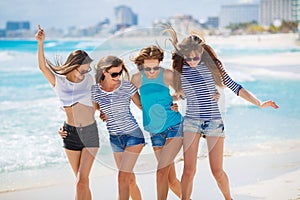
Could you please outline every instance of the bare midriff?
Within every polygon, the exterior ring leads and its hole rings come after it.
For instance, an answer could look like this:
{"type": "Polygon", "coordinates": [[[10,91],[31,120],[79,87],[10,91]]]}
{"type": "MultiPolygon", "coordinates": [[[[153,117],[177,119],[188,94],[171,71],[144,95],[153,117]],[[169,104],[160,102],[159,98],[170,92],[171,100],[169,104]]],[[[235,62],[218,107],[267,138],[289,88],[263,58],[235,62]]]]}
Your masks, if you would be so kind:
{"type": "Polygon", "coordinates": [[[66,113],[66,123],[72,126],[78,127],[82,127],[90,125],[94,123],[95,119],[94,117],[95,111],[94,107],[87,106],[79,103],[78,103],[73,106],[69,107],[65,107],[64,109],[66,113]]]}

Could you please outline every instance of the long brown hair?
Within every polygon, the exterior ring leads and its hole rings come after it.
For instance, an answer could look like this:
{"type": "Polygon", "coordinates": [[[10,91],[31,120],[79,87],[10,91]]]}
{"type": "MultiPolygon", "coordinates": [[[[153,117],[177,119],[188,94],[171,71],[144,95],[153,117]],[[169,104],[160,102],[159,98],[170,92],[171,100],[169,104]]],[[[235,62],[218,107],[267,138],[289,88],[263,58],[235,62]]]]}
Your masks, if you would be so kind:
{"type": "Polygon", "coordinates": [[[105,71],[107,71],[113,67],[117,67],[121,65],[122,65],[123,72],[122,74],[122,78],[127,78],[125,79],[129,80],[129,73],[122,59],[118,58],[119,57],[109,55],[102,58],[101,58],[95,67],[96,73],[95,75],[95,79],[97,83],[101,83],[105,78],[104,74],[102,73],[105,71]]]}
{"type": "Polygon", "coordinates": [[[158,59],[160,63],[163,60],[164,56],[164,50],[159,47],[155,45],[152,45],[141,49],[138,55],[132,59],[131,59],[136,65],[137,66],[139,71],[141,71],[143,68],[144,60],[149,59],[158,59]]]}
{"type": "Polygon", "coordinates": [[[223,67],[222,62],[218,59],[216,54],[212,48],[206,44],[204,39],[199,33],[199,31],[192,31],[191,35],[182,40],[182,42],[178,44],[178,41],[176,31],[170,26],[163,31],[170,33],[172,39],[169,39],[174,47],[174,50],[172,54],[172,66],[175,72],[173,82],[174,88],[177,92],[182,90],[180,78],[182,73],[182,69],[184,64],[184,56],[189,56],[192,51],[199,53],[203,52],[200,62],[204,62],[210,71],[214,79],[216,85],[223,87],[226,85],[224,76],[225,77],[226,73],[223,67]]]}
{"type": "Polygon", "coordinates": [[[61,75],[65,75],[79,67],[80,67],[80,65],[91,63],[93,61],[85,51],[81,50],[76,50],[72,52],[71,52],[67,58],[66,62],[62,64],[58,57],[55,58],[55,64],[51,63],[52,62],[47,59],[46,58],[46,63],[49,68],[54,72],[61,75]]]}

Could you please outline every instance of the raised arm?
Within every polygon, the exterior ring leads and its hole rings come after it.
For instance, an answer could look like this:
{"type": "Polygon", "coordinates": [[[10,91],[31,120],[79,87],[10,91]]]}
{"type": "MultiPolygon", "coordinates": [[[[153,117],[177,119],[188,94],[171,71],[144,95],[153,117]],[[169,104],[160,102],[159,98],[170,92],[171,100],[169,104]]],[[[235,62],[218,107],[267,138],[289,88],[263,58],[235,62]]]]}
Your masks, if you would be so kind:
{"type": "Polygon", "coordinates": [[[256,98],[256,97],[249,93],[246,89],[242,88],[239,91],[239,96],[251,103],[261,108],[272,107],[275,109],[279,108],[279,107],[274,101],[270,100],[263,102],[262,102],[256,98]]]}
{"type": "Polygon", "coordinates": [[[45,34],[43,29],[38,24],[38,31],[35,36],[35,37],[38,42],[38,62],[40,70],[41,70],[45,77],[49,82],[52,86],[55,86],[55,77],[53,73],[46,65],[46,63],[44,53],[44,46],[45,34]]]}

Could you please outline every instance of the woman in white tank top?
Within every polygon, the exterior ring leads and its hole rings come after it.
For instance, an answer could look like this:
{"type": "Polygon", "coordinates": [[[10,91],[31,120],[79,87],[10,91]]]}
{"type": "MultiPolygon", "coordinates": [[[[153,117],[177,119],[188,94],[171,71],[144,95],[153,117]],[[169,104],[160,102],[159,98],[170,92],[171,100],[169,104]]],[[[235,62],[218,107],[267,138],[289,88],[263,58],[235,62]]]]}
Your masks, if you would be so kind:
{"type": "Polygon", "coordinates": [[[73,51],[68,57],[66,62],[57,66],[53,65],[49,60],[45,59],[44,52],[44,45],[45,35],[43,30],[38,25],[38,31],[36,35],[36,39],[38,42],[38,61],[39,67],[43,74],[55,91],[63,107],[66,114],[66,119],[64,125],[65,134],[63,137],[65,150],[71,166],[77,179],[76,182],[76,200],[91,200],[91,192],[89,186],[89,177],[90,171],[99,147],[99,142],[98,131],[94,116],[95,110],[91,100],[91,87],[93,83],[93,77],[87,73],[91,70],[90,64],[93,60],[89,57],[87,53],[81,50],[73,51]]]}

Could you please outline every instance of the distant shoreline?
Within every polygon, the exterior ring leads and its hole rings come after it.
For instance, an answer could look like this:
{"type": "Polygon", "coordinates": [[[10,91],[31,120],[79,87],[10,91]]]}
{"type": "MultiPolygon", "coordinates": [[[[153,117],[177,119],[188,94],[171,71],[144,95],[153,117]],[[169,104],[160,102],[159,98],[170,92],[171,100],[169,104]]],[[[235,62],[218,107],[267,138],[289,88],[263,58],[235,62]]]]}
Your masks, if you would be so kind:
{"type": "Polygon", "coordinates": [[[208,36],[207,39],[208,43],[213,43],[225,45],[228,44],[228,45],[233,44],[238,44],[239,46],[252,47],[259,47],[263,46],[270,47],[286,47],[299,46],[300,48],[299,38],[299,34],[297,33],[288,33],[284,34],[265,34],[241,35],[219,36],[208,36]]]}
{"type": "MultiPolygon", "coordinates": [[[[299,46],[300,44],[296,42],[300,40],[300,33],[278,33],[274,34],[266,33],[261,34],[255,34],[233,35],[205,35],[208,44],[213,43],[220,43],[224,44],[233,42],[236,43],[238,39],[243,42],[248,42],[244,44],[254,46],[260,43],[276,45],[281,45],[286,46],[286,41],[291,41],[287,44],[293,44],[299,46]]],[[[95,36],[91,37],[47,37],[46,40],[71,40],[69,41],[76,40],[82,41],[89,40],[96,41],[101,40],[105,40],[114,38],[117,39],[126,39],[130,40],[143,39],[149,40],[154,39],[168,39],[170,36],[150,35],[133,35],[119,34],[117,35],[110,35],[106,37],[99,37],[95,36]]],[[[8,38],[0,38],[0,40],[27,40],[32,41],[30,40],[35,40],[34,36],[32,37],[8,38]]]]}

